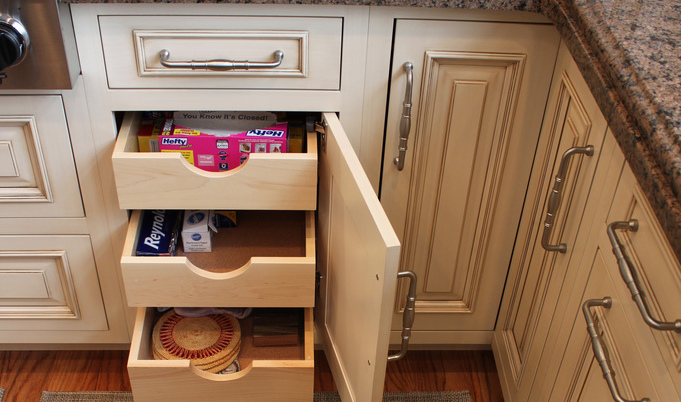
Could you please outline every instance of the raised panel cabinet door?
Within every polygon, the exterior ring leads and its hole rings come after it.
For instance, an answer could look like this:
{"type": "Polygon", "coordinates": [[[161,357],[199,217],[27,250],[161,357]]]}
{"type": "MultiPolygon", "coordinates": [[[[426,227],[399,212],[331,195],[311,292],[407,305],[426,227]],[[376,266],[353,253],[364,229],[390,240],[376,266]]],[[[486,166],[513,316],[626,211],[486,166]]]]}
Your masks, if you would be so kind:
{"type": "Polygon", "coordinates": [[[592,185],[598,166],[602,164],[607,168],[608,150],[617,146],[614,141],[604,142],[607,124],[567,48],[563,45],[560,49],[539,142],[509,272],[493,342],[501,379],[509,397],[519,401],[527,399],[535,380],[551,323],[555,316],[561,316],[555,309],[565,279],[570,261],[580,257],[583,250],[576,240],[582,231],[583,218],[589,221],[595,211],[584,212],[589,198],[604,187],[598,184],[592,193],[592,185]]]}
{"type": "Polygon", "coordinates": [[[84,216],[84,212],[62,97],[55,96],[0,96],[0,189],[0,217],[21,217],[34,218],[63,217],[72,218],[84,216]]]}
{"type": "Polygon", "coordinates": [[[327,125],[325,138],[319,143],[319,193],[317,241],[317,265],[320,276],[319,298],[315,308],[315,320],[334,379],[343,401],[366,402],[378,402],[382,400],[392,312],[395,295],[400,244],[350,143],[335,114],[324,113],[323,118],[327,125]]]}
{"type": "MultiPolygon", "coordinates": [[[[545,103],[559,41],[555,29],[547,25],[453,21],[400,20],[396,22],[382,182],[380,191],[381,201],[392,224],[404,244],[401,267],[415,271],[419,277],[415,331],[469,331],[478,334],[458,343],[490,344],[539,133],[545,103]],[[413,85],[411,107],[405,93],[407,75],[403,66],[405,62],[413,63],[413,85]],[[400,140],[408,131],[407,149],[403,156],[403,169],[399,170],[393,161],[399,154],[400,140]],[[401,116],[411,108],[410,124],[401,116]]],[[[392,329],[399,330],[405,287],[401,286],[392,329]]],[[[456,334],[446,342],[457,343],[456,334]]]]}

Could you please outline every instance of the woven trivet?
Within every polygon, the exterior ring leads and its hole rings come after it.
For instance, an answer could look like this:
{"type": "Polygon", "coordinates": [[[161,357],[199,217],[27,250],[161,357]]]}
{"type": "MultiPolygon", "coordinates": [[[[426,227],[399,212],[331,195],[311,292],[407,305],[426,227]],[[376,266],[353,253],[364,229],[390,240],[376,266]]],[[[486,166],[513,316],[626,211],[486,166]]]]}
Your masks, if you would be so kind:
{"type": "Polygon", "coordinates": [[[201,317],[185,317],[177,315],[172,309],[162,316],[155,325],[152,334],[152,347],[154,359],[166,360],[188,359],[198,368],[213,372],[218,372],[231,364],[238,354],[241,336],[240,326],[237,319],[230,315],[220,314],[201,317]]]}

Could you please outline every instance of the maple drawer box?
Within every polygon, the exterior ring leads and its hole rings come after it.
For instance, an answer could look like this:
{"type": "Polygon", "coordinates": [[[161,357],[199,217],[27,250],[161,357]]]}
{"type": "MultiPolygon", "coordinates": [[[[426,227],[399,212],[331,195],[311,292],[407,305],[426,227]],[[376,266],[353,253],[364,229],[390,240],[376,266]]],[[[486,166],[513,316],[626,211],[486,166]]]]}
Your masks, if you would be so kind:
{"type": "Polygon", "coordinates": [[[160,314],[153,308],[139,308],[134,329],[128,363],[128,371],[133,394],[135,400],[167,402],[178,401],[199,400],[203,402],[280,401],[301,402],[313,400],[314,365],[313,313],[311,308],[304,309],[304,340],[297,346],[252,348],[252,340],[247,325],[241,320],[241,349],[237,358],[241,369],[238,373],[226,374],[214,374],[198,369],[188,360],[154,360],[152,356],[151,335],[154,325],[160,314]]]}
{"type": "Polygon", "coordinates": [[[136,256],[135,251],[139,233],[140,211],[133,211],[130,222],[121,260],[121,268],[129,306],[138,307],[313,307],[315,295],[315,224],[314,211],[237,211],[237,226],[233,228],[221,228],[212,237],[212,253],[184,253],[180,239],[176,256],[136,256]]]}
{"type": "Polygon", "coordinates": [[[98,17],[109,88],[248,89],[338,90],[340,86],[341,55],[343,18],[337,17],[257,16],[156,15],[109,15],[98,17]],[[162,51],[166,51],[168,56],[162,57],[162,51]]]}
{"type": "Polygon", "coordinates": [[[243,165],[225,172],[208,172],[195,167],[186,161],[180,153],[139,152],[137,135],[143,114],[136,112],[125,114],[112,156],[112,160],[119,203],[121,209],[238,209],[261,210],[315,210],[317,193],[317,139],[314,133],[307,133],[307,153],[253,153],[243,165]]]}

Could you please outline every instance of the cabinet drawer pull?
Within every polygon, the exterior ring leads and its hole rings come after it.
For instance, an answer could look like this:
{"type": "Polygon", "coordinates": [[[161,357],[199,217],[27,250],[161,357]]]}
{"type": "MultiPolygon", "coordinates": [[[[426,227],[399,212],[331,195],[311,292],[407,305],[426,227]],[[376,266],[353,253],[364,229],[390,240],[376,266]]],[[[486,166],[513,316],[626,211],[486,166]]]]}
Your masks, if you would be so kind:
{"type": "Polygon", "coordinates": [[[610,366],[605,349],[603,345],[590,312],[590,308],[599,306],[605,308],[610,308],[612,305],[612,300],[609,296],[602,299],[591,299],[584,302],[582,308],[583,313],[585,317],[588,332],[590,336],[592,347],[595,357],[599,364],[611,393],[614,401],[619,402],[650,402],[650,398],[645,398],[636,401],[632,401],[625,399],[620,395],[614,378],[615,375],[610,366]]]}
{"type": "Polygon", "coordinates": [[[557,251],[561,253],[567,253],[567,245],[563,243],[556,245],[549,244],[549,240],[557,211],[560,204],[561,193],[568,167],[568,163],[572,155],[577,154],[583,154],[589,156],[594,155],[594,146],[590,145],[584,147],[573,147],[569,149],[563,154],[559,168],[554,180],[554,185],[549,196],[547,206],[547,211],[544,223],[544,227],[541,242],[542,247],[547,251],[557,251]]]}
{"type": "Polygon", "coordinates": [[[247,60],[241,61],[236,61],[220,59],[200,61],[193,60],[191,61],[169,61],[170,53],[168,49],[162,49],[159,53],[161,63],[164,67],[171,68],[191,68],[192,70],[201,69],[221,71],[228,70],[234,70],[238,69],[243,70],[267,68],[274,68],[280,66],[284,57],[284,53],[280,50],[276,50],[273,54],[274,60],[270,62],[252,62],[247,60]]]}
{"type": "Polygon", "coordinates": [[[404,167],[404,162],[411,125],[412,91],[413,93],[413,64],[410,62],[404,62],[403,67],[407,75],[407,83],[405,91],[405,96],[403,104],[403,109],[400,124],[400,128],[399,132],[400,136],[398,147],[399,154],[394,160],[394,162],[397,166],[398,171],[402,171],[404,167]]]}
{"type": "Polygon", "coordinates": [[[610,223],[607,227],[607,233],[612,246],[612,251],[616,258],[621,276],[628,288],[640,312],[645,323],[652,328],[658,330],[681,332],[681,319],[678,319],[673,322],[664,322],[657,320],[651,316],[649,308],[642,295],[639,284],[632,270],[627,257],[622,250],[622,245],[615,231],[619,229],[634,231],[638,231],[638,221],[634,219],[627,221],[617,221],[610,223]]]}
{"type": "Polygon", "coordinates": [[[409,288],[406,300],[405,308],[403,314],[403,327],[401,335],[401,349],[397,354],[389,355],[388,358],[388,362],[396,361],[399,360],[405,356],[407,351],[411,335],[411,332],[415,316],[416,291],[417,277],[415,273],[411,271],[401,271],[397,273],[398,278],[409,278],[410,280],[409,288]]]}

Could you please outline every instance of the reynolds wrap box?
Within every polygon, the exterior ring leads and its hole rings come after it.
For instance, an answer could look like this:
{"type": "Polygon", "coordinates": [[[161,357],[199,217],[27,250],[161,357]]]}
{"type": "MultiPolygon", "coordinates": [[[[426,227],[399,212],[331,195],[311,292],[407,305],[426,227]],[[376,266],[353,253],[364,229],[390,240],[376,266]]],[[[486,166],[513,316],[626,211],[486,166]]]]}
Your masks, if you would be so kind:
{"type": "Polygon", "coordinates": [[[181,211],[171,210],[146,210],[142,212],[140,220],[140,226],[136,251],[136,255],[141,256],[168,256],[175,255],[175,252],[181,218],[181,211]]]}
{"type": "Polygon", "coordinates": [[[172,130],[172,134],[159,137],[159,145],[161,152],[179,152],[190,164],[207,171],[224,171],[236,168],[246,161],[250,153],[287,153],[287,123],[279,123],[274,126],[250,130],[245,132],[223,136],[212,135],[206,134],[196,129],[175,125],[172,130]]]}

